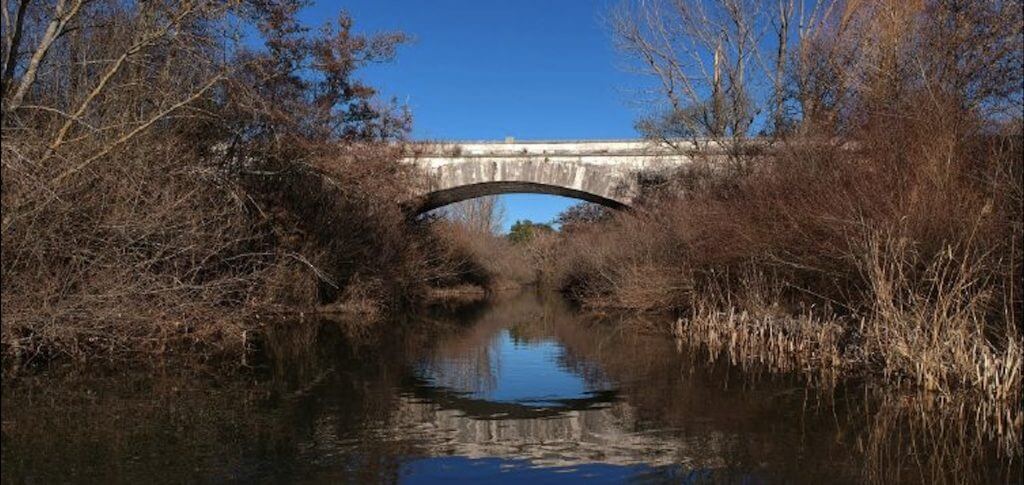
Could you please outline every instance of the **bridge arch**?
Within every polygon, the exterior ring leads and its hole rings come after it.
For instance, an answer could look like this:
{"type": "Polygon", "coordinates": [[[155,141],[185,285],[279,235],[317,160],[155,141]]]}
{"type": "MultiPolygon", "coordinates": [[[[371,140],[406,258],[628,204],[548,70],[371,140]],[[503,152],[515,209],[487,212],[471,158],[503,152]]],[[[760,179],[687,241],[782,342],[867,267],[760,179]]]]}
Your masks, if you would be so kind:
{"type": "Polygon", "coordinates": [[[628,204],[621,201],[595,194],[562,186],[524,181],[490,181],[456,186],[427,193],[416,200],[412,204],[415,214],[418,215],[450,204],[485,196],[519,193],[529,193],[555,195],[577,199],[601,205],[613,209],[620,210],[629,208],[628,204]]]}
{"type": "Polygon", "coordinates": [[[666,147],[641,140],[582,140],[517,142],[511,139],[504,142],[471,142],[422,144],[411,147],[404,162],[416,165],[426,177],[411,205],[414,212],[418,214],[452,203],[477,197],[509,193],[535,193],[559,195],[587,201],[617,209],[628,208],[637,192],[636,173],[679,166],[690,162],[690,158],[666,147]]]}

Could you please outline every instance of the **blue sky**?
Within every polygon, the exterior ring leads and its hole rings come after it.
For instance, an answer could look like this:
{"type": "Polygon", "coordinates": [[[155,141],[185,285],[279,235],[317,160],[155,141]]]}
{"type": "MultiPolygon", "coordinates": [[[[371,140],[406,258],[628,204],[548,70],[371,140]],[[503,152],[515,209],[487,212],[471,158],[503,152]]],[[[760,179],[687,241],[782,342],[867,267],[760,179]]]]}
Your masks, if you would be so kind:
{"type": "MultiPolygon", "coordinates": [[[[426,1],[398,0],[356,0],[344,2],[320,1],[302,13],[303,20],[312,26],[333,22],[342,7],[353,15],[356,30],[365,32],[401,30],[415,39],[401,49],[395,62],[367,67],[360,75],[384,94],[410,106],[414,118],[413,138],[432,140],[491,140],[512,136],[518,139],[579,139],[636,138],[633,124],[637,112],[631,101],[643,79],[622,69],[622,58],[613,48],[611,36],[602,19],[614,2],[577,0],[448,0],[426,1]]],[[[546,222],[577,201],[554,196],[518,194],[503,197],[507,209],[506,228],[518,218],[546,222]]]]}

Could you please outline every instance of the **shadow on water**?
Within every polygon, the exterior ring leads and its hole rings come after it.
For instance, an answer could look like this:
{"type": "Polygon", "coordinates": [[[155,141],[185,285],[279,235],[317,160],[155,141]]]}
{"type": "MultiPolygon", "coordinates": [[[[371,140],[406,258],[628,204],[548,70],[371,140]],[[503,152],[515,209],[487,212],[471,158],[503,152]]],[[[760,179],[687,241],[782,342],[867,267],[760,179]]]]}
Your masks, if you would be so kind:
{"type": "Polygon", "coordinates": [[[355,322],[292,322],[271,326],[262,340],[265,351],[250,370],[210,375],[188,369],[116,373],[80,372],[24,378],[3,388],[3,482],[174,482],[267,481],[428,482],[449,480],[503,482],[783,482],[1015,482],[1021,478],[1019,449],[1004,449],[972,432],[968,416],[934,411],[923,398],[887,395],[861,387],[812,390],[796,377],[752,377],[724,363],[710,363],[663,337],[642,335],[580,316],[551,294],[524,292],[458,311],[409,316],[384,328],[365,329],[355,322]]]}

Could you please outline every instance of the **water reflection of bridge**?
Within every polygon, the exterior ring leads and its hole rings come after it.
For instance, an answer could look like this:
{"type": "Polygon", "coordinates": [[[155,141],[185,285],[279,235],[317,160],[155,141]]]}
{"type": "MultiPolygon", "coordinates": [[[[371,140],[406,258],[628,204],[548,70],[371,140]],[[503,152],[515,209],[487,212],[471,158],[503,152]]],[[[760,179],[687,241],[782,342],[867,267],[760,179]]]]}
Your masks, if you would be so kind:
{"type": "Polygon", "coordinates": [[[592,463],[627,465],[642,463],[652,466],[695,465],[699,462],[702,467],[723,467],[721,460],[710,463],[706,459],[690,460],[689,456],[723,456],[720,449],[729,438],[721,433],[705,436],[699,444],[685,442],[659,432],[637,432],[638,416],[632,407],[622,402],[599,408],[563,411],[548,417],[513,418],[501,417],[482,418],[472,416],[459,409],[445,408],[434,403],[410,396],[401,400],[400,408],[395,414],[395,430],[417,441],[424,453],[432,456],[455,455],[471,458],[499,457],[509,459],[525,459],[538,466],[564,467],[592,463]],[[692,453],[688,450],[692,445],[700,448],[692,453]]]}
{"type": "Polygon", "coordinates": [[[393,439],[412,439],[424,454],[435,456],[457,455],[472,458],[496,457],[527,460],[536,466],[563,467],[594,463],[618,465],[645,464],[649,466],[683,465],[720,468],[722,459],[708,461],[707,457],[721,457],[731,437],[717,430],[704,434],[697,440],[683,440],[664,428],[645,432],[640,413],[619,394],[598,364],[585,357],[602,346],[605,339],[614,338],[607,328],[599,332],[583,323],[559,301],[538,302],[535,295],[524,294],[492,306],[465,331],[441,340],[422,365],[432,379],[417,378],[408,385],[391,417],[393,439]],[[494,388],[502,361],[495,355],[502,340],[510,336],[521,344],[556,342],[564,348],[556,363],[559,367],[578,376],[593,390],[578,396],[564,396],[542,404],[489,400],[486,393],[494,388]]]}

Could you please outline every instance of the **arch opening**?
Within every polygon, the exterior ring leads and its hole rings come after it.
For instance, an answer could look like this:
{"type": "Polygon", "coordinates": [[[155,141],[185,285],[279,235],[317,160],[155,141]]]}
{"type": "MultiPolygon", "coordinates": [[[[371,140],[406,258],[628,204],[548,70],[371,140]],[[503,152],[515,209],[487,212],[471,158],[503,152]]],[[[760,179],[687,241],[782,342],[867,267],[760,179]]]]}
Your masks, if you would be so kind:
{"type": "Polygon", "coordinates": [[[509,181],[498,181],[463,185],[431,192],[417,199],[412,205],[414,215],[419,215],[444,206],[462,201],[486,196],[519,193],[529,193],[555,195],[577,199],[601,205],[616,210],[625,210],[630,207],[622,202],[595,194],[559,186],[531,182],[509,181]]]}

